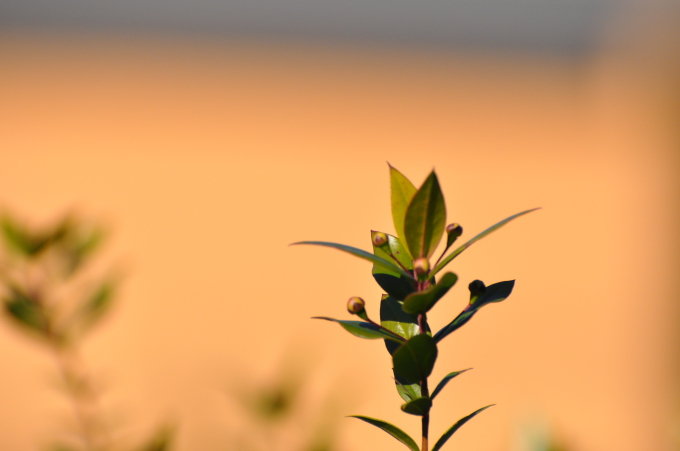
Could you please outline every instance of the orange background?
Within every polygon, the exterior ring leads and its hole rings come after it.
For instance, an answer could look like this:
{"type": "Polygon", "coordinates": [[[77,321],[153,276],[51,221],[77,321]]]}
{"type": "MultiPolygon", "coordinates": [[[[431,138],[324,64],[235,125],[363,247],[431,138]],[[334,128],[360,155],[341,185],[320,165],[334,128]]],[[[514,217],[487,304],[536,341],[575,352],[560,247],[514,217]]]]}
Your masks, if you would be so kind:
{"type": "MultiPolygon", "coordinates": [[[[433,409],[432,436],[436,437],[455,420],[488,403],[498,403],[455,435],[449,447],[467,450],[513,450],[516,427],[531,416],[543,417],[577,451],[677,450],[673,437],[677,416],[677,323],[679,116],[677,36],[657,34],[652,26],[580,58],[438,50],[195,39],[148,36],[5,33],[0,35],[0,187],[3,205],[27,218],[48,222],[70,207],[105,220],[113,232],[106,254],[127,273],[114,314],[89,340],[84,350],[87,363],[107,384],[104,407],[129,436],[138,436],[168,418],[178,425],[177,450],[224,450],[233,444],[230,432],[243,422],[228,393],[274,377],[286,357],[301,360],[312,371],[312,399],[337,398],[336,415],[363,414],[391,421],[417,436],[418,419],[401,413],[383,344],[353,338],[334,325],[308,319],[316,315],[346,318],[345,300],[355,294],[367,299],[369,315],[377,319],[380,290],[370,277],[370,264],[332,250],[287,246],[303,239],[334,241],[369,249],[369,229],[392,232],[387,160],[419,185],[434,166],[447,199],[448,219],[463,224],[465,239],[517,211],[539,206],[544,209],[517,220],[466,251],[450,266],[462,280],[430,317],[434,330],[446,324],[465,304],[466,284],[477,277],[489,283],[517,278],[516,290],[507,302],[489,307],[442,345],[433,380],[455,369],[476,368],[452,382],[433,409]]],[[[50,442],[68,421],[69,407],[56,390],[50,355],[6,325],[0,328],[0,449],[28,451],[50,442]]],[[[401,446],[385,434],[355,420],[342,420],[340,438],[344,450],[391,449],[401,446]]]]}

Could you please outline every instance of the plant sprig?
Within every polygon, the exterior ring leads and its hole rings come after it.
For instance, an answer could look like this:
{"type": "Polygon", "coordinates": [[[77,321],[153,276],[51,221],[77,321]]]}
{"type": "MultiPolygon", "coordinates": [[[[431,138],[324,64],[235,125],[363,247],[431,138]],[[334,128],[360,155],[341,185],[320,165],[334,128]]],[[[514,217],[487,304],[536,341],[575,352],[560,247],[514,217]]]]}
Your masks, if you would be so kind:
{"type": "MultiPolygon", "coordinates": [[[[467,370],[451,372],[442,380],[430,395],[428,381],[438,357],[438,343],[443,339],[467,323],[483,306],[505,300],[513,291],[514,281],[504,281],[487,286],[477,279],[468,285],[470,295],[468,304],[458,316],[433,335],[427,321],[427,314],[457,284],[458,276],[449,271],[436,280],[435,276],[468,247],[511,221],[537,209],[527,210],[511,216],[483,231],[447,255],[448,251],[463,232],[463,228],[457,223],[446,225],[446,208],[443,195],[436,173],[432,171],[418,189],[398,170],[390,165],[391,202],[392,214],[396,235],[371,230],[372,253],[354,247],[323,241],[304,241],[292,244],[318,245],[338,249],[373,263],[372,276],[385,293],[380,300],[380,325],[369,319],[365,309],[365,301],[357,297],[351,297],[347,304],[348,312],[359,317],[363,321],[351,321],[322,317],[315,318],[336,322],[353,335],[368,339],[383,339],[392,360],[395,386],[404,403],[401,407],[402,412],[422,417],[421,446],[403,430],[382,420],[363,416],[352,416],[380,428],[413,451],[429,451],[429,421],[434,399],[452,379],[467,370]],[[429,262],[445,234],[446,238],[445,248],[432,267],[429,262]]],[[[486,406],[460,419],[443,434],[432,447],[432,451],[438,451],[461,426],[490,406],[486,406]]]]}

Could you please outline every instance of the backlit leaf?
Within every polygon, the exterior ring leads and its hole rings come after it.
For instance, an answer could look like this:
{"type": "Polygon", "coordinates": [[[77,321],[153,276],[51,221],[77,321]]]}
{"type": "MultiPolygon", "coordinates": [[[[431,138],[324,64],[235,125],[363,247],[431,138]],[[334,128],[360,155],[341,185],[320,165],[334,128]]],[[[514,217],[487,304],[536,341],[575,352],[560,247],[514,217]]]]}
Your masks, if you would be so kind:
{"type": "Polygon", "coordinates": [[[400,172],[390,165],[391,206],[394,225],[397,236],[405,240],[404,225],[407,209],[411,201],[417,190],[413,184],[400,172]]]}
{"type": "Polygon", "coordinates": [[[339,320],[327,317],[315,317],[312,319],[320,319],[339,323],[345,330],[358,337],[366,339],[386,339],[401,343],[404,341],[395,334],[390,333],[371,323],[360,321],[353,321],[339,320]]]}
{"type": "MultiPolygon", "coordinates": [[[[374,264],[372,272],[374,278],[384,291],[397,299],[402,300],[416,289],[415,282],[411,277],[406,277],[396,271],[388,269],[381,265],[374,264]]],[[[386,244],[382,246],[373,246],[374,255],[396,264],[395,259],[407,270],[412,270],[412,262],[405,248],[397,237],[385,233],[388,240],[386,244]]],[[[380,232],[371,231],[371,236],[372,242],[375,235],[380,232]]]]}
{"type": "Polygon", "coordinates": [[[457,256],[473,244],[514,219],[539,209],[538,207],[533,209],[527,210],[511,216],[490,227],[474,237],[464,244],[459,247],[443,259],[440,263],[435,266],[430,275],[432,277],[435,275],[457,256]]]}
{"type": "Polygon", "coordinates": [[[413,258],[429,258],[439,243],[446,226],[446,209],[442,192],[436,175],[433,170],[414,196],[406,211],[405,224],[405,239],[409,252],[413,258]]]}
{"type": "Polygon", "coordinates": [[[415,441],[406,433],[397,427],[391,424],[381,420],[364,416],[352,415],[350,417],[359,419],[377,427],[384,431],[408,447],[412,451],[420,451],[415,441]]]}

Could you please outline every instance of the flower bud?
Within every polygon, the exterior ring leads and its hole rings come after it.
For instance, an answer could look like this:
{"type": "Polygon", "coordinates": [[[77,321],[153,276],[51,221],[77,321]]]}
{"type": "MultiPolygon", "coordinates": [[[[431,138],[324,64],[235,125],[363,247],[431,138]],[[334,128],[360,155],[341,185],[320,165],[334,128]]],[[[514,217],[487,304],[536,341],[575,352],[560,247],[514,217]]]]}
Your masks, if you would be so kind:
{"type": "Polygon", "coordinates": [[[462,227],[458,224],[457,223],[453,223],[446,226],[446,231],[449,235],[453,234],[457,236],[461,235],[463,231],[462,227]]]}
{"type": "Polygon", "coordinates": [[[365,302],[362,298],[358,297],[352,297],[348,300],[347,307],[350,314],[359,314],[364,311],[365,306],[365,302]]]}
{"type": "Polygon", "coordinates": [[[425,275],[429,272],[430,268],[429,261],[425,258],[419,258],[414,261],[414,265],[413,266],[415,274],[419,276],[424,275],[425,275]]]}
{"type": "Polygon", "coordinates": [[[381,247],[382,246],[388,242],[388,239],[386,234],[381,232],[376,232],[378,233],[375,233],[372,239],[373,245],[377,247],[381,247]]]}
{"type": "Polygon", "coordinates": [[[480,280],[475,280],[470,283],[468,287],[470,291],[470,303],[473,304],[478,298],[484,294],[486,287],[484,283],[480,280]]]}
{"type": "Polygon", "coordinates": [[[447,249],[453,244],[462,233],[463,231],[462,227],[458,223],[453,223],[446,226],[447,238],[447,249]]]}

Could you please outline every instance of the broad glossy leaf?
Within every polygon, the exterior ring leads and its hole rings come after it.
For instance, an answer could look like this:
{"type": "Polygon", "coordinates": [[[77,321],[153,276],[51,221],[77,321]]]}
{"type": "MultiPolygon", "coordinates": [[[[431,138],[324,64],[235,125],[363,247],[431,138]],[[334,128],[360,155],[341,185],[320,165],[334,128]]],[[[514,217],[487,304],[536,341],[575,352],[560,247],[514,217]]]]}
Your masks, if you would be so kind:
{"type": "Polygon", "coordinates": [[[440,299],[443,297],[456,282],[459,278],[453,273],[449,272],[449,273],[444,274],[437,284],[432,286],[424,291],[413,293],[406,297],[403,303],[403,308],[405,312],[413,314],[419,314],[428,312],[436,303],[440,299]]]}
{"type": "Polygon", "coordinates": [[[484,294],[475,300],[473,304],[469,305],[450,323],[435,334],[434,338],[437,343],[448,335],[464,325],[475,315],[477,311],[487,304],[500,302],[506,299],[511,293],[514,286],[514,280],[499,282],[486,287],[484,294]]]}
{"type": "Polygon", "coordinates": [[[457,256],[473,244],[494,231],[500,228],[512,220],[541,208],[530,209],[511,216],[490,227],[474,237],[464,244],[459,247],[446,257],[438,264],[434,268],[431,273],[431,278],[435,275],[457,256]]]}
{"type": "Polygon", "coordinates": [[[494,405],[493,404],[479,409],[456,422],[451,428],[447,430],[437,442],[432,449],[432,451],[439,451],[441,448],[454,433],[468,421],[472,418],[486,409],[494,405]]]}
{"type": "Polygon", "coordinates": [[[407,413],[412,415],[423,416],[428,414],[432,406],[432,400],[427,397],[421,397],[405,403],[401,406],[401,410],[407,413]]]}
{"type": "Polygon", "coordinates": [[[405,240],[404,225],[407,209],[411,201],[417,190],[413,184],[400,172],[390,165],[391,206],[394,225],[398,237],[405,240]]]}
{"type": "MultiPolygon", "coordinates": [[[[400,273],[380,265],[374,264],[372,272],[374,278],[384,291],[397,299],[402,300],[416,289],[415,282],[412,277],[405,277],[400,273]]],[[[387,244],[381,247],[373,245],[373,251],[375,256],[396,263],[394,259],[398,260],[405,269],[412,270],[412,262],[406,250],[397,237],[385,233],[388,239],[387,244]]],[[[375,235],[380,232],[371,231],[371,236],[372,242],[375,235]]]]}
{"type": "Polygon", "coordinates": [[[442,379],[434,390],[431,395],[431,399],[434,399],[437,395],[446,385],[450,380],[463,373],[471,369],[472,368],[470,368],[463,370],[449,373],[442,379]]]}
{"type": "Polygon", "coordinates": [[[422,397],[422,392],[421,387],[419,383],[411,384],[402,384],[393,369],[397,391],[400,396],[404,401],[408,402],[418,398],[422,397]]]}
{"type": "MultiPolygon", "coordinates": [[[[401,302],[390,296],[383,295],[380,306],[380,316],[381,326],[393,332],[407,340],[411,338],[419,333],[419,329],[417,317],[403,311],[401,302]]],[[[386,341],[385,344],[391,355],[400,345],[392,341],[386,341]]]]}
{"type": "Polygon", "coordinates": [[[319,241],[305,241],[293,243],[290,245],[299,245],[303,244],[308,245],[315,245],[333,248],[346,252],[358,257],[372,262],[385,268],[396,272],[409,278],[413,278],[413,276],[396,265],[396,264],[360,249],[349,246],[336,243],[319,241]]]}
{"type": "Polygon", "coordinates": [[[385,339],[392,340],[398,343],[403,343],[402,339],[396,335],[390,333],[371,323],[359,321],[353,321],[339,320],[327,317],[313,317],[313,319],[320,319],[339,323],[345,330],[358,337],[366,339],[385,339]]]}
{"type": "Polygon", "coordinates": [[[393,360],[393,367],[396,374],[406,383],[411,384],[418,383],[428,377],[431,373],[437,357],[437,349],[435,340],[427,334],[420,334],[413,337],[399,347],[392,356],[393,360]]]}
{"type": "Polygon", "coordinates": [[[428,258],[432,255],[442,237],[446,224],[446,209],[442,192],[436,174],[432,171],[421,187],[416,193],[411,201],[406,212],[405,223],[405,239],[409,252],[414,259],[423,257],[428,258]]]}
{"type": "Polygon", "coordinates": [[[350,417],[359,419],[377,427],[384,431],[408,447],[412,451],[420,451],[415,441],[406,433],[399,428],[391,424],[381,420],[364,416],[356,415],[349,416],[350,417]]]}

